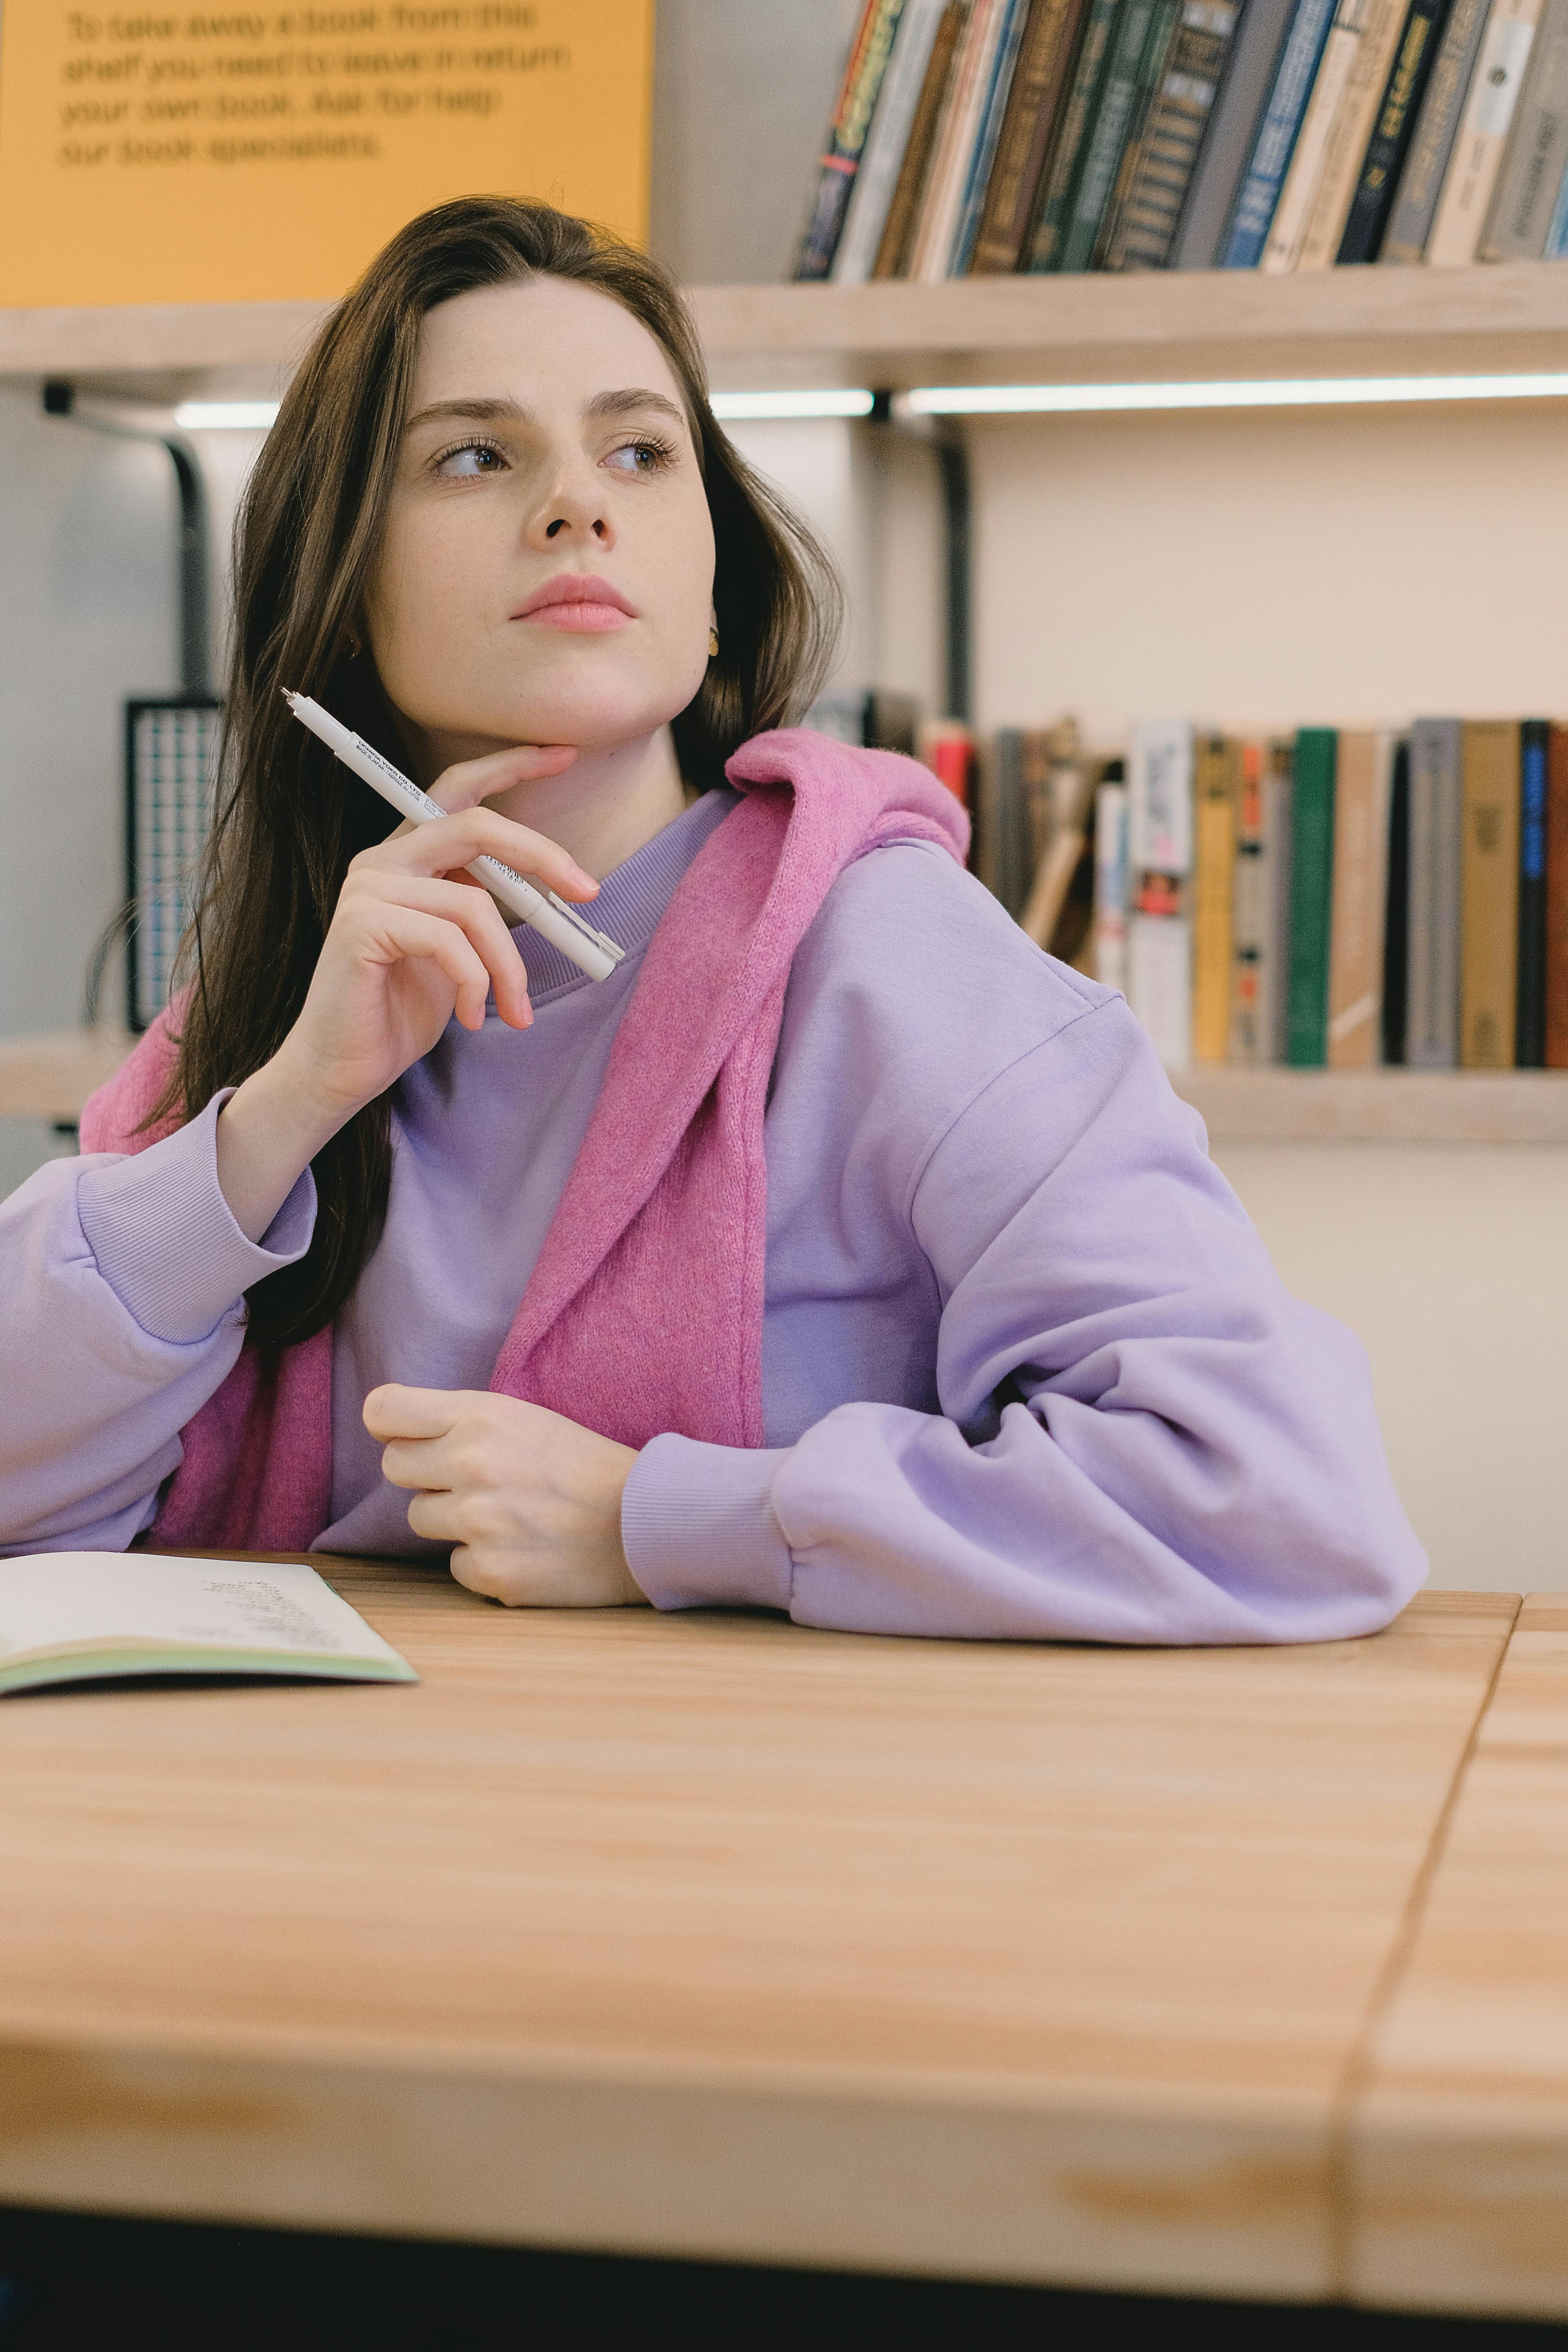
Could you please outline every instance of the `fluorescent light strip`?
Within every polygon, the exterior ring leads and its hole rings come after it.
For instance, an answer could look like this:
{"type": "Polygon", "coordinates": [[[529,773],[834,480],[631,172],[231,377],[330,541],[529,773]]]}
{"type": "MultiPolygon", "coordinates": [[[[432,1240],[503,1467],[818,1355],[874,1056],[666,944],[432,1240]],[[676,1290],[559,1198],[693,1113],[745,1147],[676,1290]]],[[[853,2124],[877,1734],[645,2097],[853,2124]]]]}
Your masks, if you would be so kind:
{"type": "Polygon", "coordinates": [[[233,429],[267,430],[275,423],[280,404],[274,401],[190,401],[175,406],[174,420],[181,428],[191,430],[233,429]]]}
{"type": "Polygon", "coordinates": [[[756,421],[864,417],[871,413],[874,396],[868,389],[855,389],[723,393],[712,394],[710,404],[713,415],[721,421],[756,421]]]}
{"type": "Polygon", "coordinates": [[[1326,406],[1568,397],[1568,373],[1511,374],[1300,379],[1216,382],[991,385],[917,388],[897,397],[897,404],[914,415],[973,415],[1326,406]]]}
{"type": "MultiPolygon", "coordinates": [[[[922,387],[894,395],[896,407],[912,415],[985,415],[1329,406],[1568,398],[1568,373],[1163,383],[1033,384],[922,387]]],[[[865,387],[715,394],[710,401],[714,415],[723,421],[777,421],[865,417],[873,408],[873,394],[865,387]]],[[[175,408],[175,422],[184,429],[268,429],[277,418],[279,403],[259,401],[190,401],[175,408]]]]}

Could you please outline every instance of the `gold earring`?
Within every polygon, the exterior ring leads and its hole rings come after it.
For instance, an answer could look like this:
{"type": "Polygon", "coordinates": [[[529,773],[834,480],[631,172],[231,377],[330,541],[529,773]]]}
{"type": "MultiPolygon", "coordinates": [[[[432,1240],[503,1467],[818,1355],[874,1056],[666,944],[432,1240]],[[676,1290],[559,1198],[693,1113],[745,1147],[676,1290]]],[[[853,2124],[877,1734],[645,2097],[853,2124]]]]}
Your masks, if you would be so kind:
{"type": "Polygon", "coordinates": [[[718,656],[720,646],[718,634],[716,628],[710,626],[709,634],[709,656],[710,660],[718,656]]]}

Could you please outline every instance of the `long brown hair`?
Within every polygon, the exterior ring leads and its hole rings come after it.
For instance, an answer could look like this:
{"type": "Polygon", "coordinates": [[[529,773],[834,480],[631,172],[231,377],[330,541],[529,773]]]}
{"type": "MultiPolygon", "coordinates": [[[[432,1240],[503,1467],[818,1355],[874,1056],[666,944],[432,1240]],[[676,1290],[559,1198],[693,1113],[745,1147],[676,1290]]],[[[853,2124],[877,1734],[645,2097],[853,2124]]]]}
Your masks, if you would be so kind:
{"type": "MultiPolygon", "coordinates": [[[[395,730],[367,652],[355,658],[353,645],[394,481],[425,314],[458,294],[545,275],[588,286],[620,302],[660,343],[684,396],[714,525],[719,654],[673,730],[683,777],[701,789],[721,781],[724,761],[749,736],[798,716],[825,676],[838,629],[842,598],[832,566],[812,536],[732,448],[712,416],[697,333],[674,282],[644,255],[544,205],[476,197],[445,205],[414,220],[393,239],[324,325],[294,378],[250,478],[236,530],[235,639],[217,804],[181,968],[184,999],[178,1061],[164,1107],[195,1109],[265,1066],[299,1017],[350,860],[391,831],[395,818],[289,715],[280,688],[307,690],[394,760],[400,757],[395,730]]],[[[389,1100],[384,1095],[354,1116],[313,1160],[319,1213],[309,1254],[248,1292],[250,1337],[271,1344],[301,1340],[328,1324],[352,1289],[384,1222],[391,1172],[389,1100]]]]}

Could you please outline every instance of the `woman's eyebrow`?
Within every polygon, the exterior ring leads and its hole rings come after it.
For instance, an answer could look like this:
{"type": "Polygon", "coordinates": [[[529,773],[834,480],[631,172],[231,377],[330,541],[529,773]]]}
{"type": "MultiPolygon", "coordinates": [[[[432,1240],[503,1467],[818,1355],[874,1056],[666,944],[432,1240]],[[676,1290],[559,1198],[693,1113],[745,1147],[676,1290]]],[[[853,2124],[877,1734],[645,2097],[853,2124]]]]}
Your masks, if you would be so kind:
{"type": "Polygon", "coordinates": [[[513,400],[504,397],[469,396],[430,404],[409,417],[405,429],[409,432],[426,423],[448,420],[477,422],[531,422],[531,414],[513,400]]]}
{"type": "Polygon", "coordinates": [[[635,387],[599,394],[585,404],[584,415],[591,419],[616,416],[640,410],[653,409],[662,412],[684,428],[688,421],[682,409],[666,396],[651,389],[635,387]]]}
{"type": "MultiPolygon", "coordinates": [[[[447,421],[532,423],[532,413],[508,396],[475,396],[458,397],[428,404],[410,416],[405,428],[408,433],[426,424],[447,421]]],[[[668,397],[648,387],[630,387],[600,393],[584,404],[584,418],[595,420],[651,409],[663,413],[684,428],[689,424],[683,410],[668,397]]]]}

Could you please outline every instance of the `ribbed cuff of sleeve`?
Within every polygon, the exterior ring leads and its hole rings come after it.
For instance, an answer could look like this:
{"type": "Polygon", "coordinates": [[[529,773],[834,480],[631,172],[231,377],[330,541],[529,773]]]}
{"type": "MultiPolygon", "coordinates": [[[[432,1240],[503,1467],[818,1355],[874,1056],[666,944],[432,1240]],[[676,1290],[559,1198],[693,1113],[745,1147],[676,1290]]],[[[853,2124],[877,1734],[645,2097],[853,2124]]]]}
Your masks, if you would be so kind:
{"type": "Polygon", "coordinates": [[[216,1119],[233,1089],[218,1093],[197,1118],[144,1151],[84,1171],[78,1186],[78,1211],[83,1233],[100,1272],[136,1323],[152,1337],[170,1344],[189,1345],[207,1337],[226,1316],[238,1311],[244,1292],[255,1282],[303,1256],[311,1238],[316,1210],[315,1182],[308,1168],[298,1181],[259,1244],[250,1243],[234,1219],[218,1183],[216,1159],[216,1119]]]}
{"type": "Polygon", "coordinates": [[[739,1450],[663,1433],[642,1449],[625,1488],[622,1509],[622,1538],[632,1574],[648,1599],[662,1611],[700,1606],[789,1608],[793,1559],[771,1505],[772,1486],[789,1450],[739,1450]]]}

